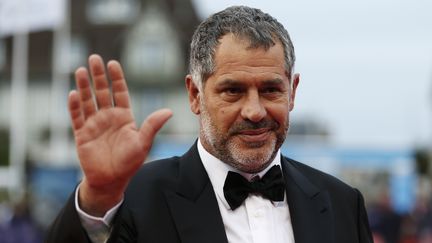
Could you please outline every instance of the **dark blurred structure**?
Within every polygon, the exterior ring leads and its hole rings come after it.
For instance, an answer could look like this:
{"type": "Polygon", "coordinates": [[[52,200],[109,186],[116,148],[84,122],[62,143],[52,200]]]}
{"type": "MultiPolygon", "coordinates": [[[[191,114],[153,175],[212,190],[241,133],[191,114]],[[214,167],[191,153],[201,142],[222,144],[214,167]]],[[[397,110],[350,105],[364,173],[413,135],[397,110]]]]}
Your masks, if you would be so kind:
{"type": "MultiPolygon", "coordinates": [[[[152,0],[72,0],[70,14],[71,50],[72,64],[70,68],[71,73],[79,65],[84,65],[88,55],[92,53],[99,53],[106,59],[115,59],[127,62],[145,60],[153,62],[152,67],[157,69],[151,71],[164,77],[163,71],[164,65],[168,65],[177,71],[176,75],[183,73],[186,67],[186,62],[190,37],[199,21],[192,2],[188,0],[164,0],[160,1],[152,0]]],[[[29,82],[46,82],[51,80],[53,49],[53,31],[30,33],[29,45],[29,82]]],[[[4,82],[10,80],[11,68],[12,37],[5,38],[6,48],[6,57],[3,70],[0,77],[0,81],[4,82]]],[[[156,85],[161,83],[157,76],[153,76],[156,80],[146,80],[149,71],[144,68],[141,72],[145,75],[139,80],[128,80],[135,83],[146,82],[156,85]]],[[[126,65],[128,69],[135,69],[126,65]]],[[[183,81],[177,84],[182,85],[183,81]]],[[[141,65],[136,63],[131,65],[141,65]]]]}
{"type": "MultiPolygon", "coordinates": [[[[73,72],[77,67],[86,65],[88,56],[93,53],[99,53],[105,60],[114,59],[119,60],[123,65],[130,88],[137,120],[141,120],[153,110],[162,106],[171,107],[182,112],[188,110],[187,100],[184,94],[184,76],[186,72],[190,38],[199,20],[191,0],[69,0],[70,8],[66,34],[67,48],[55,50],[56,31],[47,31],[33,32],[29,34],[28,71],[28,91],[26,105],[27,139],[29,157],[33,160],[51,160],[47,154],[49,147],[45,146],[49,141],[51,132],[58,126],[64,130],[69,128],[69,124],[53,124],[51,116],[63,117],[62,123],[67,123],[66,94],[56,94],[52,82],[63,82],[63,80],[57,80],[53,71],[55,65],[60,65],[60,69],[68,75],[68,86],[74,87],[73,72]],[[53,111],[53,105],[56,101],[64,112],[53,111]],[[56,95],[60,98],[54,102],[51,97],[56,95]]],[[[8,111],[12,107],[10,93],[10,83],[12,72],[12,60],[13,38],[0,38],[0,110],[8,111]]],[[[191,117],[179,116],[173,119],[180,119],[165,128],[161,133],[190,133],[196,131],[195,123],[191,122],[191,117]]],[[[0,138],[4,140],[8,135],[1,131],[8,131],[10,127],[10,112],[0,112],[0,138]]],[[[0,158],[7,158],[6,147],[2,146],[0,158]]],[[[72,154],[69,159],[76,159],[72,154]]]]}

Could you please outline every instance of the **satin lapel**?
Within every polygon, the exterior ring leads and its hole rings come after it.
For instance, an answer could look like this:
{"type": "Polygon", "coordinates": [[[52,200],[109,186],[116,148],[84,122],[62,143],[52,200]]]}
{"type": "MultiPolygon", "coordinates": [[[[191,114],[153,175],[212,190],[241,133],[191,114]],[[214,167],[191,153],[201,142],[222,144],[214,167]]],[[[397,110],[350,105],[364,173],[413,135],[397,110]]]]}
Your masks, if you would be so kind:
{"type": "Polygon", "coordinates": [[[334,242],[334,225],[333,214],[330,199],[328,194],[326,191],[322,191],[310,182],[310,180],[295,167],[292,162],[282,156],[282,166],[287,188],[287,199],[289,206],[294,235],[296,243],[334,242]]]}
{"type": "Polygon", "coordinates": [[[221,215],[218,206],[214,191],[207,174],[200,160],[196,144],[194,144],[190,150],[181,158],[179,172],[179,184],[176,191],[166,191],[165,196],[182,242],[195,243],[228,243],[221,215]]]}

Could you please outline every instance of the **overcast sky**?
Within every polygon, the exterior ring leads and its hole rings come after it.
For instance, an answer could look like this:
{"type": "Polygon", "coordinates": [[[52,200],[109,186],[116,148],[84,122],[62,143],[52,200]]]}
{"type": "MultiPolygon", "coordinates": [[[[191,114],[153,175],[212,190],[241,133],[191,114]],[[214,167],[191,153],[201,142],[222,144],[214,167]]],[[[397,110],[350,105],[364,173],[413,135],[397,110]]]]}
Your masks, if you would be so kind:
{"type": "Polygon", "coordinates": [[[200,15],[203,18],[230,5],[246,5],[259,8],[277,18],[287,29],[295,46],[297,59],[295,70],[301,74],[301,81],[297,94],[296,107],[293,115],[294,123],[296,118],[311,117],[321,121],[330,128],[332,139],[336,144],[351,146],[379,146],[392,147],[426,145],[432,146],[432,13],[432,0],[372,0],[354,1],[332,0],[323,1],[301,0],[292,1],[260,0],[239,1],[217,0],[194,0],[200,15]]]}

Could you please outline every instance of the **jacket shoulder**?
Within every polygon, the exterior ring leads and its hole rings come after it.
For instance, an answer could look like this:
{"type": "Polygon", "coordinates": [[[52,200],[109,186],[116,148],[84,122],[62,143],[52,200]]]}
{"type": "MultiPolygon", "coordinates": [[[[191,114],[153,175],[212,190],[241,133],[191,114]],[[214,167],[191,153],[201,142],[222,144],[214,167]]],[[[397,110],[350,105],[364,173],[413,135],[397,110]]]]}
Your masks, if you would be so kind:
{"type": "Polygon", "coordinates": [[[180,157],[177,156],[169,158],[146,162],[138,171],[134,176],[131,181],[126,191],[126,195],[131,193],[142,192],[153,187],[166,186],[175,186],[175,182],[178,178],[180,157]]]}
{"type": "Polygon", "coordinates": [[[300,162],[290,158],[284,156],[283,158],[292,166],[296,169],[302,174],[306,176],[313,184],[322,190],[335,191],[339,192],[352,193],[357,194],[358,190],[332,175],[322,171],[300,162]]]}

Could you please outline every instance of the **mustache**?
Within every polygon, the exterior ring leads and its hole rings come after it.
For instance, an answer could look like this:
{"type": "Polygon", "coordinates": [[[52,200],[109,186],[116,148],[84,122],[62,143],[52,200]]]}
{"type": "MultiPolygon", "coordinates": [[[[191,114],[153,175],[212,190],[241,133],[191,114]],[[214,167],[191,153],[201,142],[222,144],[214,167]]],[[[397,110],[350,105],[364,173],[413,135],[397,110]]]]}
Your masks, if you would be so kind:
{"type": "Polygon", "coordinates": [[[254,130],[258,129],[267,128],[271,130],[277,130],[280,126],[276,121],[272,120],[262,120],[258,122],[253,122],[249,120],[245,120],[235,124],[229,129],[229,133],[232,134],[236,134],[240,133],[245,130],[254,130]]]}

